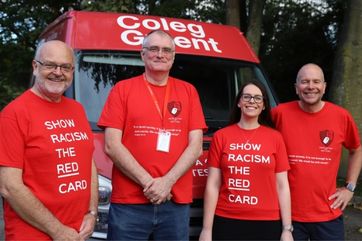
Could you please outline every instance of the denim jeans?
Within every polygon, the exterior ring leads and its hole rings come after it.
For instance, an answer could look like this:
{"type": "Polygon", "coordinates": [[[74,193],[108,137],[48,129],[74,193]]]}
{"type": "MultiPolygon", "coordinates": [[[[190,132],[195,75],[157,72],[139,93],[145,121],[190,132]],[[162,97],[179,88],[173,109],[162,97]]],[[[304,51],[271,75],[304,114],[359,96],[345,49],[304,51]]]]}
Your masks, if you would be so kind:
{"type": "Polygon", "coordinates": [[[319,240],[319,241],[323,240],[328,241],[334,240],[343,241],[344,239],[344,228],[343,215],[333,220],[324,222],[299,222],[293,221],[293,228],[294,226],[293,236],[295,241],[319,240]]]}
{"type": "Polygon", "coordinates": [[[168,201],[160,205],[146,204],[120,204],[112,203],[109,212],[108,229],[107,240],[148,240],[152,234],[153,240],[189,240],[189,204],[177,204],[171,201],[168,201]]]}

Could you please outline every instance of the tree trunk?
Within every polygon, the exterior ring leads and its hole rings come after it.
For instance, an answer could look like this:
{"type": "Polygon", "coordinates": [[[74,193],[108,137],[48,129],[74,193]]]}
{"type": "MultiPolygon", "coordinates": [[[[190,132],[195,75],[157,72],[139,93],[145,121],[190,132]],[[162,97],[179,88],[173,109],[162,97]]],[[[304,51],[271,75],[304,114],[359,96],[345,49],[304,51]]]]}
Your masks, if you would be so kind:
{"type": "Polygon", "coordinates": [[[226,0],[226,24],[236,26],[239,30],[240,28],[240,11],[239,13],[240,5],[239,0],[226,0]]]}
{"type": "Polygon", "coordinates": [[[258,54],[259,53],[260,41],[262,22],[263,11],[265,3],[265,0],[250,0],[249,3],[249,18],[246,36],[248,40],[256,54],[258,54]]]}
{"type": "MultiPolygon", "coordinates": [[[[348,0],[347,7],[345,10],[345,15],[341,34],[339,39],[337,52],[334,61],[334,69],[331,86],[330,85],[329,94],[331,101],[346,108],[352,115],[359,129],[360,137],[362,133],[362,51],[362,1],[358,0],[348,0]]],[[[344,150],[339,172],[339,176],[346,177],[348,163],[347,160],[347,152],[344,150]]],[[[362,175],[358,178],[362,181],[362,175]]]]}
{"type": "Polygon", "coordinates": [[[359,128],[361,135],[362,133],[362,53],[362,1],[358,0],[349,0],[345,14],[343,26],[338,45],[338,48],[334,62],[334,71],[331,86],[329,91],[330,97],[333,102],[342,106],[349,110],[354,118],[359,128]]]}

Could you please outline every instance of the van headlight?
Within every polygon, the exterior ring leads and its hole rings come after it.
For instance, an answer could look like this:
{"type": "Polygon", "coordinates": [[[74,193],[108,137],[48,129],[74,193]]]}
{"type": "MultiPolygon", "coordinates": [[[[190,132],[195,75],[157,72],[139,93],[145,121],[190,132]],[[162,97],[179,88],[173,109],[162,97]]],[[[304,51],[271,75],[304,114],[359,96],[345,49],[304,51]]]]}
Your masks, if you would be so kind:
{"type": "Polygon", "coordinates": [[[111,180],[100,175],[98,175],[98,180],[99,184],[98,188],[99,194],[98,201],[98,205],[106,205],[110,203],[110,198],[112,190],[111,180]]]}
{"type": "Polygon", "coordinates": [[[98,188],[99,192],[98,205],[98,215],[97,222],[96,222],[92,236],[94,238],[106,239],[108,227],[108,213],[110,205],[110,200],[112,189],[111,180],[107,178],[100,175],[98,175],[98,188]]]}

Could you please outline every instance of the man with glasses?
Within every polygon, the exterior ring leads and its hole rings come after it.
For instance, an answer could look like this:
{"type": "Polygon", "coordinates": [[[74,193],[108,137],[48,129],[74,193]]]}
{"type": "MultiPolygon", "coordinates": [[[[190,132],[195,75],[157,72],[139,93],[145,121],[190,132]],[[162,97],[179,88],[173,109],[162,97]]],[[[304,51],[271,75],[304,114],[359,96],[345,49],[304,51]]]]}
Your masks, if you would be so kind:
{"type": "Polygon", "coordinates": [[[106,102],[98,124],[101,128],[105,128],[105,150],[113,162],[112,189],[111,205],[109,213],[108,232],[108,240],[148,240],[152,234],[153,240],[188,240],[189,214],[189,205],[192,201],[192,175],[191,168],[202,152],[202,131],[206,126],[198,94],[195,88],[189,83],[170,77],[169,72],[175,59],[175,43],[169,34],[159,29],[148,34],[144,39],[141,52],[141,56],[145,66],[144,74],[130,79],[121,81],[114,86],[106,102]]]}
{"type": "Polygon", "coordinates": [[[79,103],[62,95],[71,84],[73,79],[74,61],[73,50],[61,41],[50,41],[41,44],[38,48],[32,63],[35,82],[33,87],[24,93],[4,108],[0,115],[0,191],[5,200],[4,206],[5,240],[85,240],[92,234],[96,219],[97,211],[97,177],[96,170],[92,157],[94,147],[92,133],[83,108],[79,103]],[[83,138],[71,138],[71,136],[80,136],[83,138]]]}
{"type": "Polygon", "coordinates": [[[352,198],[362,164],[362,155],[360,139],[356,124],[348,111],[327,101],[322,100],[326,87],[323,71],[317,64],[306,64],[298,72],[295,85],[296,92],[299,97],[299,101],[294,101],[280,105],[273,110],[274,118],[277,129],[281,131],[286,145],[290,163],[289,180],[291,193],[292,217],[294,229],[293,234],[295,240],[344,240],[344,232],[342,212],[352,198]],[[344,187],[336,188],[336,180],[343,145],[348,151],[348,168],[344,187]]]}

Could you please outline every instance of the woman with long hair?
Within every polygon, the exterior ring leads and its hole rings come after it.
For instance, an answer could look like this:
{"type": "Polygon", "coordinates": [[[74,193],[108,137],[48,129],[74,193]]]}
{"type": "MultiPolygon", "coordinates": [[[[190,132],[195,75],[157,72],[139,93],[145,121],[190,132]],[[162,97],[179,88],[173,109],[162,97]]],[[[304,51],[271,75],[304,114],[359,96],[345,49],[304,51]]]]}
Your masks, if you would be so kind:
{"type": "Polygon", "coordinates": [[[290,199],[290,194],[287,173],[289,167],[286,149],[281,134],[274,129],[270,113],[270,102],[265,87],[260,83],[253,80],[244,84],[237,96],[231,113],[229,125],[215,133],[210,147],[208,159],[208,177],[204,197],[204,205],[203,228],[199,239],[203,241],[214,240],[274,240],[293,241],[292,233],[290,199]]]}

